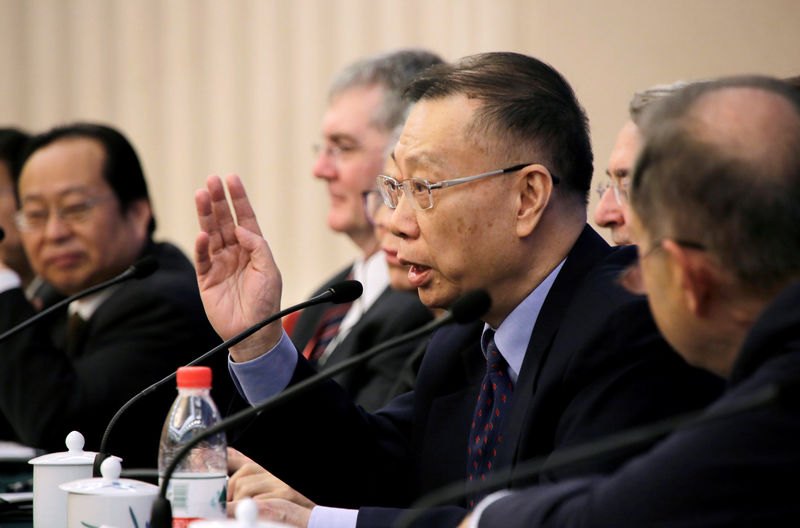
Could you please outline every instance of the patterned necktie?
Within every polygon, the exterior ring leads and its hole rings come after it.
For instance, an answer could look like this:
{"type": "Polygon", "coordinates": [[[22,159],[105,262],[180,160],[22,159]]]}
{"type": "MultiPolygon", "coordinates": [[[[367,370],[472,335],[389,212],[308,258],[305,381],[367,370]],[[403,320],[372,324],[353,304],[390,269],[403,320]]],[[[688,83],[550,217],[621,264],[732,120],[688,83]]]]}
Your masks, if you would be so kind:
{"type": "Polygon", "coordinates": [[[341,323],[353,303],[351,303],[334,304],[324,313],[316,330],[304,350],[302,354],[313,363],[317,363],[319,359],[323,354],[333,338],[338,334],[341,323]]]}
{"type": "MultiPolygon", "coordinates": [[[[507,372],[508,365],[494,343],[494,331],[487,331],[489,338],[486,348],[487,358],[487,369],[484,377],[473,417],[468,445],[467,472],[468,481],[483,480],[492,468],[497,449],[502,440],[502,423],[510,408],[513,386],[507,372]]],[[[467,498],[471,509],[486,493],[467,498]]]]}

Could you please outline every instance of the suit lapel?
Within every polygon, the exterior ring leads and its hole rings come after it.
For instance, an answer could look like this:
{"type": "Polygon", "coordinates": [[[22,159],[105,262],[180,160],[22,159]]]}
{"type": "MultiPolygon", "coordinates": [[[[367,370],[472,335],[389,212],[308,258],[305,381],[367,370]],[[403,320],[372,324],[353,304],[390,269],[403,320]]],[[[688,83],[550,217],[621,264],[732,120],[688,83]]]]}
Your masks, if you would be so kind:
{"type": "Polygon", "coordinates": [[[582,279],[595,264],[613,250],[592,228],[587,225],[575,243],[545,300],[534,327],[514,392],[514,404],[509,420],[504,428],[503,439],[496,463],[499,468],[509,468],[519,458],[520,438],[537,403],[536,396],[536,387],[542,368],[546,361],[554,339],[559,330],[562,319],[582,279]]]}
{"type": "Polygon", "coordinates": [[[485,370],[485,363],[480,347],[480,339],[483,323],[474,323],[467,325],[454,325],[440,329],[433,337],[421,369],[417,384],[417,401],[423,404],[415,409],[416,419],[425,426],[419,429],[425,435],[415,438],[414,444],[419,456],[420,491],[429,491],[453,481],[464,480],[467,462],[467,446],[471,418],[474,410],[480,383],[485,370]],[[446,449],[440,449],[441,446],[450,446],[446,449]]]}

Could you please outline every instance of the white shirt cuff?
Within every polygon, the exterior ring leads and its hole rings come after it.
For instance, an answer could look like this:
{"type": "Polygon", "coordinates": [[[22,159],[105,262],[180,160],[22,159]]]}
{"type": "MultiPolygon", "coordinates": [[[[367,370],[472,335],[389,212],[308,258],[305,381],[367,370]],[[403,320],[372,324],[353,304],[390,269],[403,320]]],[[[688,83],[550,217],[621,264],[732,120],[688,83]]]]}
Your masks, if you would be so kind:
{"type": "Polygon", "coordinates": [[[320,506],[316,506],[312,509],[307,528],[355,528],[357,523],[358,510],[353,510],[320,506]]]}
{"type": "Polygon", "coordinates": [[[478,528],[481,515],[486,508],[498,500],[512,494],[512,492],[507,490],[503,490],[491,494],[484,498],[473,510],[470,517],[469,528],[478,528]]]}
{"type": "Polygon", "coordinates": [[[17,273],[10,269],[2,269],[0,272],[0,293],[1,293],[17,288],[21,288],[21,282],[20,278],[17,273]]]}

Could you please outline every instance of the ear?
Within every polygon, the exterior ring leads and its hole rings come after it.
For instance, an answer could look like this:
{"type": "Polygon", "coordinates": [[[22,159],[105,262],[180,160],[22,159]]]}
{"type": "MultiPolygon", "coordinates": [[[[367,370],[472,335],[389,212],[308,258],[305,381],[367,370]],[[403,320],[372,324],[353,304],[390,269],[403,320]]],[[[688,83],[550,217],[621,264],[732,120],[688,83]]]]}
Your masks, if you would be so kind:
{"type": "Polygon", "coordinates": [[[522,176],[519,181],[519,203],[516,218],[516,233],[521,239],[530,235],[538,224],[545,209],[550,200],[553,188],[553,181],[548,169],[542,165],[534,164],[522,169],[522,176]]]}
{"type": "Polygon", "coordinates": [[[670,239],[666,239],[662,242],[664,248],[671,258],[672,273],[674,282],[680,285],[688,310],[698,316],[709,315],[718,290],[718,280],[706,256],[700,251],[682,246],[670,239]]]}
{"type": "Polygon", "coordinates": [[[134,201],[130,203],[126,212],[126,217],[138,237],[144,240],[149,236],[148,231],[149,224],[152,214],[149,200],[142,198],[134,201]]]}

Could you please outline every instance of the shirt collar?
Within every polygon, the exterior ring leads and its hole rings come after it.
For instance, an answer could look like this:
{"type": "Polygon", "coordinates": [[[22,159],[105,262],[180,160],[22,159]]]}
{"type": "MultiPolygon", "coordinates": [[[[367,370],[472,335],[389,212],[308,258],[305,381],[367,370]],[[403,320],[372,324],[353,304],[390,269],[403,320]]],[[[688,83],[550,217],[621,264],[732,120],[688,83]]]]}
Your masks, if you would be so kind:
{"type": "Polygon", "coordinates": [[[355,301],[361,306],[364,311],[370,307],[386,288],[389,284],[389,278],[388,269],[383,252],[378,252],[366,259],[360,258],[353,263],[353,278],[361,283],[363,287],[363,294],[355,301]]]}
{"type": "Polygon", "coordinates": [[[84,321],[88,321],[103,302],[110,297],[113,292],[117,289],[119,285],[116,285],[105,289],[96,293],[70,303],[68,307],[68,315],[71,316],[78,313],[84,321]]]}
{"type": "MultiPolygon", "coordinates": [[[[509,364],[509,377],[515,383],[518,377],[533,330],[544,302],[552,286],[566,259],[563,259],[548,275],[505,319],[495,331],[494,340],[499,352],[509,364]]],[[[482,337],[482,349],[485,356],[486,354],[485,342],[489,340],[482,337]]],[[[492,328],[487,324],[484,325],[483,335],[492,328]]]]}

